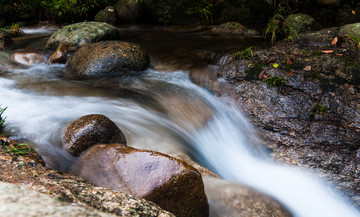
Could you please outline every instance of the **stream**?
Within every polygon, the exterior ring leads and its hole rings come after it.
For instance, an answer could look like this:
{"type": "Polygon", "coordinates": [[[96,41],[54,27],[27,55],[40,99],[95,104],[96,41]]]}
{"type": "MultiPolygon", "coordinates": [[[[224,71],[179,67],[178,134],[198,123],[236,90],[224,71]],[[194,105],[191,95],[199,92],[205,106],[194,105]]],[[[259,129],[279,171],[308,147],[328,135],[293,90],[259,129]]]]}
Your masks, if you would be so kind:
{"type": "MultiPolygon", "coordinates": [[[[360,216],[360,212],[350,205],[327,183],[308,171],[279,164],[273,161],[251,123],[231,102],[219,99],[209,91],[192,83],[189,77],[189,69],[198,65],[206,69],[213,67],[208,65],[220,51],[240,50],[252,45],[265,46],[260,38],[239,38],[223,37],[216,35],[190,32],[178,33],[146,27],[120,27],[124,40],[139,43],[148,49],[151,56],[151,69],[120,77],[80,81],[67,80],[63,76],[66,67],[62,64],[54,65],[39,64],[26,68],[13,63],[8,55],[15,49],[30,47],[44,49],[47,38],[52,31],[44,28],[32,29],[25,29],[27,35],[14,41],[13,45],[8,50],[0,51],[0,63],[9,69],[0,71],[0,105],[9,107],[4,114],[7,118],[7,128],[12,138],[31,143],[43,157],[49,167],[67,171],[75,159],[61,149],[61,134],[66,124],[82,116],[89,114],[102,114],[114,121],[125,134],[129,146],[171,154],[176,153],[187,153],[201,164],[215,172],[225,179],[249,185],[278,199],[297,217],[353,217],[360,216]]],[[[44,51],[46,56],[50,55],[51,51],[44,51]]]]}

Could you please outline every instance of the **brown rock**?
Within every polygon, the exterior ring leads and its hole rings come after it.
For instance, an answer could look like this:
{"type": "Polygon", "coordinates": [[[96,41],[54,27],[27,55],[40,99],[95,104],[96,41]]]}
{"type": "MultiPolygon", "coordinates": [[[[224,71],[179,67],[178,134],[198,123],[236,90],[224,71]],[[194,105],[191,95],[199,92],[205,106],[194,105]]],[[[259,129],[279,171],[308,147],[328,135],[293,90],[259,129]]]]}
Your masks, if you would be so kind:
{"type": "Polygon", "coordinates": [[[173,213],[179,217],[201,216],[208,217],[209,208],[206,196],[204,192],[204,187],[200,173],[196,169],[184,162],[161,153],[136,149],[119,144],[100,144],[90,148],[73,166],[71,170],[72,174],[77,175],[91,182],[97,186],[101,186],[123,192],[129,193],[153,202],[160,206],[160,207],[173,213]]]}
{"type": "Polygon", "coordinates": [[[15,61],[24,65],[31,65],[35,64],[46,63],[46,61],[43,55],[36,50],[34,49],[21,49],[23,50],[18,50],[13,52],[11,56],[11,59],[15,61]]]}
{"type": "Polygon", "coordinates": [[[120,143],[126,145],[126,139],[124,135],[120,129],[116,126],[117,125],[105,116],[97,114],[90,114],[82,117],[72,122],[66,127],[63,138],[63,148],[68,152],[74,156],[78,156],[84,151],[90,147],[96,144],[101,143],[120,143]]]}
{"type": "MultiPolygon", "coordinates": [[[[38,192],[49,195],[52,197],[65,202],[69,205],[64,204],[63,209],[67,209],[76,206],[81,206],[88,210],[95,209],[108,213],[112,213],[118,216],[164,217],[174,217],[174,215],[165,211],[153,203],[133,196],[128,194],[99,187],[95,187],[82,179],[71,175],[47,168],[43,165],[44,163],[36,152],[31,152],[21,155],[17,155],[7,151],[10,147],[14,147],[20,143],[18,141],[10,140],[5,137],[0,135],[0,180],[18,185],[22,188],[29,188],[38,192]]],[[[8,204],[1,203],[0,216],[20,216],[19,214],[7,215],[2,212],[2,208],[5,209],[9,208],[8,204]]],[[[27,210],[24,206],[19,209],[20,210],[27,210]]],[[[1,196],[5,193],[0,189],[1,196]]],[[[53,216],[59,216],[58,212],[53,216]]],[[[68,216],[67,213],[61,216],[68,216]]],[[[34,197],[31,201],[33,204],[34,197]]],[[[28,214],[23,216],[30,216],[28,214]]]]}
{"type": "Polygon", "coordinates": [[[76,47],[72,46],[68,43],[61,43],[56,50],[50,57],[48,61],[49,64],[64,63],[66,63],[67,59],[67,56],[68,52],[73,51],[75,51],[76,47]]]}
{"type": "Polygon", "coordinates": [[[208,198],[212,205],[210,213],[212,217],[220,217],[224,216],[229,217],[237,217],[242,216],[246,217],[250,216],[263,217],[291,217],[292,215],[282,204],[273,198],[267,195],[249,187],[240,184],[217,178],[210,177],[206,177],[204,180],[205,188],[208,198]]]}

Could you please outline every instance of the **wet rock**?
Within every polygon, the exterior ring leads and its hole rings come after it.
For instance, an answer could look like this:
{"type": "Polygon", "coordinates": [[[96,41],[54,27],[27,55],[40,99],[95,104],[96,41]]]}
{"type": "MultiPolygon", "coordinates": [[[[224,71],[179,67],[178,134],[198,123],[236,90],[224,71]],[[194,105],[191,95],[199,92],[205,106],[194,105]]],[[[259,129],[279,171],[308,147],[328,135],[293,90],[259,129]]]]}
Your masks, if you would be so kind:
{"type": "Polygon", "coordinates": [[[1,205],[0,210],[2,216],[12,216],[25,217],[32,216],[36,217],[47,216],[64,216],[75,217],[79,216],[90,217],[109,217],[115,215],[108,214],[101,212],[89,207],[86,208],[82,206],[78,205],[73,205],[69,203],[62,202],[53,198],[48,195],[42,194],[35,191],[30,190],[26,188],[21,188],[15,185],[7,183],[0,182],[0,201],[1,205]]]}
{"type": "Polygon", "coordinates": [[[164,209],[173,213],[177,216],[208,216],[208,205],[201,176],[198,171],[191,166],[182,161],[160,153],[156,152],[135,149],[121,144],[94,145],[73,165],[71,172],[76,175],[88,180],[97,186],[102,186],[122,192],[126,192],[151,201],[155,203],[164,209]]]}
{"type": "Polygon", "coordinates": [[[261,34],[257,31],[253,29],[249,29],[242,25],[242,24],[235,22],[228,22],[223,24],[215,26],[211,29],[212,32],[217,33],[226,33],[242,35],[247,35],[245,36],[254,35],[259,35],[261,34]]]}
{"type": "Polygon", "coordinates": [[[46,60],[43,55],[38,51],[34,49],[22,49],[24,50],[20,50],[14,51],[11,55],[11,59],[17,62],[18,63],[22,63],[20,64],[31,66],[29,65],[37,64],[46,63],[46,60]]]}
{"type": "Polygon", "coordinates": [[[149,57],[147,51],[139,45],[133,43],[118,41],[105,41],[97,43],[89,44],[82,47],[71,56],[67,63],[65,76],[74,79],[84,79],[115,75],[120,75],[132,71],[140,71],[149,66],[149,57]]]}
{"type": "Polygon", "coordinates": [[[116,23],[117,19],[117,15],[116,8],[113,6],[107,6],[106,8],[102,10],[96,15],[94,20],[98,22],[103,22],[108,23],[112,25],[114,25],[116,23]]]}
{"type": "Polygon", "coordinates": [[[217,178],[209,177],[204,177],[205,190],[211,205],[210,210],[210,216],[217,217],[225,216],[228,217],[248,216],[265,217],[271,216],[282,217],[291,217],[292,215],[282,204],[275,199],[265,194],[246,186],[240,184],[217,178]]]}
{"type": "Polygon", "coordinates": [[[0,30],[0,50],[2,50],[9,46],[12,42],[12,40],[10,36],[4,31],[0,30]]]}
{"type": "Polygon", "coordinates": [[[301,45],[306,46],[314,46],[318,47],[327,46],[331,46],[331,43],[334,38],[339,36],[339,28],[337,27],[333,27],[335,28],[330,28],[324,29],[314,32],[303,33],[294,38],[294,42],[301,45]]]}
{"type": "MultiPolygon", "coordinates": [[[[169,217],[173,217],[174,215],[163,210],[155,204],[142,199],[137,198],[131,195],[99,187],[95,187],[82,179],[71,175],[54,170],[45,167],[41,157],[35,152],[31,152],[24,155],[16,155],[10,152],[6,152],[7,146],[14,147],[20,142],[7,139],[7,138],[0,136],[0,180],[18,185],[22,188],[25,187],[50,196],[55,199],[70,203],[67,206],[63,205],[63,209],[70,209],[76,205],[83,207],[90,211],[93,208],[107,213],[111,213],[120,216],[169,217]]],[[[1,209],[7,209],[6,205],[2,204],[1,209]]],[[[30,197],[31,205],[35,205],[30,197]]],[[[26,207],[21,206],[21,209],[26,209],[26,207]]],[[[23,216],[30,216],[28,213],[23,216]]]]}
{"type": "Polygon", "coordinates": [[[49,58],[48,63],[51,64],[62,64],[66,63],[67,59],[67,54],[72,51],[75,51],[76,49],[76,47],[74,47],[67,43],[61,43],[56,50],[49,58]]]}
{"type": "Polygon", "coordinates": [[[343,37],[350,38],[348,39],[355,38],[360,38],[360,23],[352,23],[354,24],[349,24],[341,27],[339,31],[339,35],[343,37]]]}
{"type": "Polygon", "coordinates": [[[99,143],[120,143],[126,145],[126,140],[124,135],[120,129],[116,126],[117,125],[105,116],[97,114],[90,114],[82,117],[72,122],[68,125],[66,127],[63,138],[63,149],[74,156],[79,156],[82,152],[86,150],[92,146],[99,143]]]}
{"type": "Polygon", "coordinates": [[[57,47],[62,43],[68,43],[72,46],[80,47],[87,43],[92,43],[101,41],[106,40],[117,40],[120,36],[117,28],[107,23],[99,22],[80,22],[82,23],[77,23],[65,26],[51,35],[47,42],[46,47],[55,49],[57,47]]]}
{"type": "Polygon", "coordinates": [[[333,46],[320,48],[303,46],[281,42],[271,48],[254,50],[254,57],[249,60],[233,60],[230,56],[224,57],[217,72],[227,82],[214,85],[213,89],[218,95],[233,98],[256,126],[257,126],[272,152],[273,157],[279,161],[298,166],[309,168],[314,172],[331,182],[359,207],[360,205],[359,159],[355,153],[360,147],[360,100],[360,91],[358,71],[360,67],[358,60],[358,52],[333,46]],[[323,50],[333,50],[333,54],[322,53],[323,50]]]}
{"type": "Polygon", "coordinates": [[[136,0],[118,0],[115,6],[116,8],[117,14],[119,18],[120,19],[125,22],[133,23],[140,20],[142,16],[145,12],[142,6],[140,1],[136,0]]]}
{"type": "Polygon", "coordinates": [[[289,14],[291,15],[287,16],[283,23],[283,28],[284,30],[288,29],[289,30],[296,31],[296,33],[307,32],[311,30],[315,27],[316,23],[315,19],[311,16],[306,14],[289,14]]]}

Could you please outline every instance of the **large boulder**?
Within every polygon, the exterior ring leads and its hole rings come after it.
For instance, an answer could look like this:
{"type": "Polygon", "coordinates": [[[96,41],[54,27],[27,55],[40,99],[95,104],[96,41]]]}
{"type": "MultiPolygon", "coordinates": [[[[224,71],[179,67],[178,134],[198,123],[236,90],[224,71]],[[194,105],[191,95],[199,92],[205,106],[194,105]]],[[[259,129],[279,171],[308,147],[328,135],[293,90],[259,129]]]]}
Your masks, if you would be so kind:
{"type": "Polygon", "coordinates": [[[80,47],[86,43],[90,43],[97,42],[105,40],[116,40],[120,38],[119,32],[117,28],[107,23],[101,22],[80,22],[82,23],[77,23],[65,26],[51,35],[47,42],[46,47],[55,49],[62,43],[68,43],[72,46],[80,47]]]}
{"type": "MultiPolygon", "coordinates": [[[[22,198],[16,195],[17,190],[11,191],[9,196],[4,188],[0,187],[1,216],[38,216],[42,215],[30,215],[28,211],[32,208],[42,204],[39,214],[43,213],[45,209],[44,205],[48,207],[47,211],[51,211],[47,216],[52,213],[56,216],[72,216],[71,213],[75,216],[86,216],[86,210],[92,213],[90,216],[97,216],[92,209],[94,208],[100,211],[113,214],[117,216],[167,217],[174,217],[174,215],[165,211],[155,204],[146,200],[137,198],[132,195],[100,187],[95,187],[88,182],[78,177],[62,172],[45,167],[41,157],[35,152],[24,152],[22,155],[14,154],[7,150],[14,148],[19,144],[19,141],[10,140],[0,135],[0,162],[0,180],[12,183],[21,187],[21,192],[25,193],[22,198]],[[51,206],[52,202],[48,197],[39,196],[43,203],[35,201],[37,197],[35,193],[30,193],[23,188],[27,188],[48,195],[55,199],[69,203],[67,204],[57,203],[51,206]],[[4,210],[8,210],[9,215],[5,214],[4,210]],[[21,202],[20,204],[15,201],[18,198],[21,202]],[[21,212],[28,212],[23,215],[20,215],[21,212]],[[84,208],[85,209],[75,208],[75,206],[84,208]],[[6,203],[1,199],[5,197],[6,203]],[[45,205],[46,201],[50,203],[45,205]],[[79,213],[75,210],[82,211],[79,213]],[[30,202],[27,205],[26,201],[30,202]]],[[[66,164],[68,159],[62,159],[62,163],[66,164]]]]}
{"type": "Polygon", "coordinates": [[[220,217],[224,216],[229,217],[247,216],[266,217],[272,216],[275,217],[289,217],[293,216],[282,204],[275,199],[263,193],[246,186],[236,183],[222,179],[213,177],[204,177],[205,190],[208,198],[210,202],[211,206],[210,216],[215,217],[220,217]]]}
{"type": "Polygon", "coordinates": [[[290,15],[286,17],[283,23],[283,29],[286,31],[292,31],[292,34],[297,34],[302,32],[306,32],[311,30],[316,26],[316,22],[314,18],[312,16],[305,14],[290,14],[290,15]]]}
{"type": "Polygon", "coordinates": [[[340,47],[306,47],[282,42],[271,48],[254,50],[254,57],[249,60],[235,60],[230,56],[223,58],[217,74],[232,82],[218,83],[213,90],[221,96],[229,96],[235,100],[253,123],[257,126],[276,160],[294,165],[309,168],[332,183],[360,208],[360,179],[359,159],[360,147],[360,88],[359,63],[360,58],[358,50],[345,50],[340,47]]]}
{"type": "Polygon", "coordinates": [[[18,50],[14,51],[11,55],[11,59],[18,63],[20,63],[24,65],[28,65],[29,66],[35,64],[46,63],[46,60],[42,54],[37,50],[33,49],[21,49],[23,50],[18,50]]]}
{"type": "Polygon", "coordinates": [[[70,57],[67,63],[65,76],[74,79],[84,79],[100,77],[108,75],[116,75],[127,72],[144,70],[149,64],[149,57],[147,51],[139,45],[132,43],[120,41],[104,41],[102,42],[88,44],[82,47],[70,57]]]}
{"type": "Polygon", "coordinates": [[[57,200],[47,195],[25,188],[21,188],[13,184],[6,183],[0,182],[0,204],[1,202],[0,211],[2,216],[14,216],[23,217],[27,216],[31,217],[54,216],[62,216],[75,217],[79,216],[88,217],[115,217],[115,215],[104,213],[89,207],[84,207],[80,205],[75,205],[57,200]]]}
{"type": "Polygon", "coordinates": [[[63,140],[63,147],[66,151],[74,156],[79,156],[82,152],[86,150],[90,147],[98,143],[120,143],[126,145],[126,140],[124,135],[117,125],[104,115],[94,114],[90,114],[92,115],[87,115],[75,120],[66,126],[64,133],[63,140]]]}
{"type": "Polygon", "coordinates": [[[72,174],[82,177],[97,186],[102,186],[122,192],[126,192],[153,202],[162,208],[173,213],[177,216],[182,217],[200,216],[208,217],[209,211],[209,207],[205,193],[201,175],[195,168],[182,161],[161,153],[136,149],[120,144],[101,144],[92,147],[74,164],[71,170],[72,174]]]}
{"type": "Polygon", "coordinates": [[[115,5],[118,17],[121,21],[128,22],[132,23],[137,21],[141,19],[142,16],[145,12],[142,6],[141,1],[137,0],[119,0],[115,5]]]}
{"type": "Polygon", "coordinates": [[[106,8],[102,10],[96,15],[94,20],[98,22],[105,22],[110,24],[113,25],[116,23],[117,19],[117,15],[116,8],[113,6],[107,6],[106,8]]]}

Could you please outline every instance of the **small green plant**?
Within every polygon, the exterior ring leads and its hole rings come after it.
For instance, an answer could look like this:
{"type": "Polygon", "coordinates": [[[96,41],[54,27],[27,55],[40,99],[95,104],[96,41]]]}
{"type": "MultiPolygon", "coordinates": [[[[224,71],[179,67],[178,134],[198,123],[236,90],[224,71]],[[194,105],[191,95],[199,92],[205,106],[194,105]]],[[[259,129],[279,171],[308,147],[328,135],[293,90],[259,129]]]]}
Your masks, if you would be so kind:
{"type": "Polygon", "coordinates": [[[356,35],[352,34],[346,34],[346,36],[350,41],[354,42],[356,46],[360,49],[360,37],[356,35]]]}
{"type": "Polygon", "coordinates": [[[254,45],[249,47],[241,51],[235,52],[233,54],[234,59],[249,59],[253,57],[253,49],[255,49],[254,45]]]}
{"type": "Polygon", "coordinates": [[[271,76],[263,79],[263,81],[271,87],[281,87],[285,82],[284,77],[279,77],[272,75],[271,76]]]}
{"type": "Polygon", "coordinates": [[[193,15],[200,16],[201,19],[206,21],[208,23],[212,23],[213,21],[213,9],[214,5],[212,3],[209,3],[205,4],[199,4],[188,8],[185,13],[188,15],[193,16],[193,15]]]}
{"type": "Polygon", "coordinates": [[[297,28],[293,25],[289,26],[287,26],[284,30],[284,31],[287,36],[287,40],[290,42],[294,41],[294,37],[295,38],[299,39],[298,28],[297,28]]]}
{"type": "Polygon", "coordinates": [[[270,19],[265,30],[264,37],[265,39],[269,39],[270,38],[271,43],[274,43],[276,40],[277,34],[278,34],[282,33],[281,28],[281,26],[284,20],[284,16],[286,13],[285,9],[282,5],[282,3],[279,3],[278,6],[277,12],[275,13],[274,14],[270,19]]]}
{"type": "MultiPolygon", "coordinates": [[[[14,153],[12,154],[19,156],[26,155],[30,153],[33,153],[34,151],[29,144],[25,143],[21,143],[23,144],[19,144],[13,147],[5,147],[6,151],[6,152],[10,153],[14,153]]],[[[4,146],[3,147],[4,149],[4,146]]]]}
{"type": "Polygon", "coordinates": [[[7,108],[7,107],[3,108],[0,108],[0,133],[2,133],[4,128],[5,128],[7,124],[5,124],[6,117],[3,117],[3,114],[7,108]]]}
{"type": "Polygon", "coordinates": [[[326,106],[319,103],[319,105],[318,103],[315,107],[315,113],[320,114],[322,114],[326,112],[327,111],[327,107],[326,106]]]}

